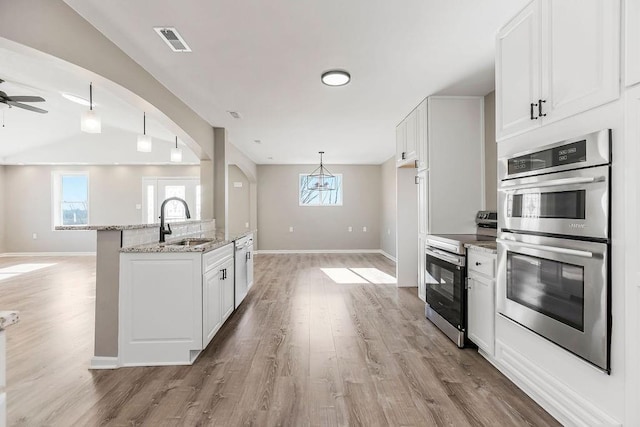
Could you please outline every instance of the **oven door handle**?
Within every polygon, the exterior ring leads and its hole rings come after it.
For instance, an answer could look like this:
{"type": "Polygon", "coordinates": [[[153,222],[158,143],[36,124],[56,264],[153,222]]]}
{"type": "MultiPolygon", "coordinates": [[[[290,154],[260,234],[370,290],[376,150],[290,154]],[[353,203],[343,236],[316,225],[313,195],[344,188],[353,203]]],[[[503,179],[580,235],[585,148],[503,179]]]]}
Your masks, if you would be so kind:
{"type": "Polygon", "coordinates": [[[500,190],[504,192],[525,189],[538,188],[553,187],[565,185],[586,184],[604,181],[606,177],[601,176],[599,177],[583,177],[565,178],[540,182],[517,185],[513,183],[503,183],[500,190]]]}
{"type": "Polygon", "coordinates": [[[572,249],[564,248],[560,248],[552,246],[527,243],[510,240],[502,239],[499,238],[495,240],[499,243],[528,248],[560,254],[575,256],[586,258],[593,258],[594,256],[593,252],[572,249]]]}
{"type": "Polygon", "coordinates": [[[426,254],[447,262],[451,263],[457,266],[463,266],[463,264],[460,260],[459,258],[453,257],[446,254],[440,251],[439,251],[429,248],[426,249],[426,254]]]}
{"type": "Polygon", "coordinates": [[[459,248],[458,245],[445,242],[438,240],[431,239],[427,238],[426,244],[430,246],[433,246],[438,248],[443,247],[442,249],[448,250],[446,249],[448,249],[452,252],[457,252],[459,248]]]}

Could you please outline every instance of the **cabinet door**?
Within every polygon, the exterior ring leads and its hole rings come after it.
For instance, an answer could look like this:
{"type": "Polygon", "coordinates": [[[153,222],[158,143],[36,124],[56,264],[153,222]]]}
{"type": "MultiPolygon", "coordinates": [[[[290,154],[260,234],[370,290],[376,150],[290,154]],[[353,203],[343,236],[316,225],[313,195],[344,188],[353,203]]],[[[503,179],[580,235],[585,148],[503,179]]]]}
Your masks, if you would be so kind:
{"type": "Polygon", "coordinates": [[[474,276],[469,276],[467,289],[468,307],[468,325],[467,327],[469,339],[490,355],[494,355],[494,325],[495,319],[494,286],[495,282],[490,280],[474,276]]]}
{"type": "Polygon", "coordinates": [[[252,245],[248,247],[247,254],[247,289],[250,289],[253,285],[254,279],[253,268],[253,264],[254,246],[252,245]]]}
{"type": "MultiPolygon", "coordinates": [[[[524,132],[541,125],[539,120],[531,118],[531,104],[536,103],[539,98],[540,88],[540,45],[539,2],[533,1],[498,33],[496,47],[496,139],[499,141],[513,135],[524,132]]],[[[534,118],[538,111],[534,109],[534,118]]]]}
{"type": "Polygon", "coordinates": [[[422,301],[426,302],[426,251],[425,247],[426,241],[426,235],[419,235],[418,240],[418,296],[422,301]]]}
{"type": "Polygon", "coordinates": [[[203,287],[203,348],[205,348],[211,340],[222,324],[221,298],[222,266],[209,270],[204,276],[203,287]]]}
{"type": "Polygon", "coordinates": [[[418,234],[428,234],[428,171],[424,170],[417,174],[417,189],[418,211],[418,234]]]}
{"type": "Polygon", "coordinates": [[[398,166],[405,162],[406,154],[406,121],[402,121],[396,128],[396,162],[398,166]]]}
{"type": "Polygon", "coordinates": [[[223,322],[230,316],[234,309],[235,281],[234,260],[231,259],[226,262],[221,267],[224,271],[224,279],[222,280],[221,289],[222,293],[220,298],[221,304],[222,320],[223,322]]]}
{"type": "Polygon", "coordinates": [[[419,171],[428,167],[428,161],[427,118],[427,100],[425,99],[417,108],[417,141],[416,152],[417,168],[419,171]]]}
{"type": "Polygon", "coordinates": [[[620,93],[620,73],[619,69],[620,53],[620,0],[567,0],[557,1],[545,0],[542,4],[542,40],[543,45],[542,70],[542,111],[548,115],[542,119],[547,123],[565,118],[598,106],[618,98],[620,93]]]}
{"type": "Polygon", "coordinates": [[[418,126],[417,109],[414,109],[408,116],[405,121],[406,121],[406,143],[405,150],[406,152],[405,159],[409,161],[415,161],[416,157],[417,144],[418,134],[418,126]]]}
{"type": "Polygon", "coordinates": [[[640,83],[640,0],[625,0],[625,67],[626,85],[631,86],[640,83]]]}

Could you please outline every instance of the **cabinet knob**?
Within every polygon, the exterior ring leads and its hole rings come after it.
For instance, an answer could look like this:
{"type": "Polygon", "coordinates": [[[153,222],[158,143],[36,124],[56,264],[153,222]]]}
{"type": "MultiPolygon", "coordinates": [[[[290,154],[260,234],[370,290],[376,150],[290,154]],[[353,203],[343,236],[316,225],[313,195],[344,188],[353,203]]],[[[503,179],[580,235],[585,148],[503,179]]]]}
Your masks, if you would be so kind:
{"type": "Polygon", "coordinates": [[[480,266],[481,264],[481,262],[475,262],[476,267],[477,266],[480,266]]]}

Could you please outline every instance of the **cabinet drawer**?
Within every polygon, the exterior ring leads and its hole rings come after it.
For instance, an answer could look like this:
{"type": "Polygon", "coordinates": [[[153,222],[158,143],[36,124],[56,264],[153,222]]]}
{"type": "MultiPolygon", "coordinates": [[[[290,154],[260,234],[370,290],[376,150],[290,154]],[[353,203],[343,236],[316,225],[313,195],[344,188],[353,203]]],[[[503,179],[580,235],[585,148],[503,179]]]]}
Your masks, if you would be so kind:
{"type": "Polygon", "coordinates": [[[234,251],[234,245],[230,243],[224,247],[207,252],[203,254],[202,263],[203,272],[207,272],[217,264],[223,261],[229,257],[233,257],[234,251]]]}
{"type": "Polygon", "coordinates": [[[492,279],[495,278],[495,273],[496,255],[483,252],[476,250],[472,249],[468,251],[468,272],[476,272],[485,276],[492,279]]]}

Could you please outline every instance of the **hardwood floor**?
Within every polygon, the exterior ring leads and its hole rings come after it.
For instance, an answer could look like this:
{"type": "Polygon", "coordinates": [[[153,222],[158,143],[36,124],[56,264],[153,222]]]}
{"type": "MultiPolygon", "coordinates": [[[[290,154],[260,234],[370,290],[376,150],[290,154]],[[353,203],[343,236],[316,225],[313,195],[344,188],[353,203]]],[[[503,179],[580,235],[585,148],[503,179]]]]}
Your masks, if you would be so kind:
{"type": "Polygon", "coordinates": [[[243,425],[482,426],[559,425],[556,421],[482,358],[474,349],[460,350],[424,318],[424,304],[416,297],[416,288],[400,289],[377,278],[367,282],[346,268],[378,269],[358,271],[365,278],[383,272],[393,276],[395,267],[381,255],[260,255],[255,258],[255,284],[248,296],[192,367],[123,368],[111,371],[88,371],[88,364],[92,355],[95,285],[94,257],[44,258],[0,258],[0,269],[18,264],[50,263],[55,264],[32,272],[0,280],[0,308],[21,310],[21,322],[8,330],[8,417],[10,426],[133,425],[165,426],[243,425]],[[321,268],[337,269],[326,271],[337,280],[332,280],[321,268]],[[365,282],[354,284],[336,282],[365,282]]]}

